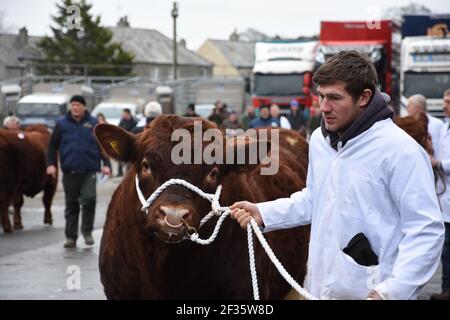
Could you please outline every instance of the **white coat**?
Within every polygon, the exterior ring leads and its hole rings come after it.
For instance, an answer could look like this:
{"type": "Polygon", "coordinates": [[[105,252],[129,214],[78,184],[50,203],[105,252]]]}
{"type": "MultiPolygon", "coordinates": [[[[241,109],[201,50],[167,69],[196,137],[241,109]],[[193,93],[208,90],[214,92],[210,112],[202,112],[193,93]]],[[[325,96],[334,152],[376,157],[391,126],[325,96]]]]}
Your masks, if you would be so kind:
{"type": "Polygon", "coordinates": [[[443,121],[429,114],[427,114],[428,122],[428,132],[431,136],[432,140],[433,149],[436,150],[439,139],[440,141],[440,136],[441,128],[443,124],[443,121]]]}
{"type": "Polygon", "coordinates": [[[371,128],[349,141],[338,152],[332,148],[318,128],[311,137],[309,164],[306,188],[286,198],[257,204],[265,226],[264,232],[311,223],[311,235],[309,247],[308,270],[305,286],[310,293],[321,299],[365,299],[373,288],[385,299],[416,299],[419,290],[434,274],[438,266],[444,238],[444,225],[435,191],[433,175],[429,158],[425,151],[389,118],[375,123],[371,128]],[[365,234],[379,260],[379,265],[367,267],[358,264],[342,250],[354,236],[361,232],[365,234]]]}
{"type": "MultiPolygon", "coordinates": [[[[439,197],[440,204],[442,209],[445,222],[450,222],[450,141],[449,120],[447,119],[445,123],[441,127],[439,138],[435,148],[435,158],[441,162],[445,175],[445,185],[446,191],[442,194],[439,197]]],[[[436,190],[439,193],[445,189],[443,183],[439,178],[436,190]]]]}

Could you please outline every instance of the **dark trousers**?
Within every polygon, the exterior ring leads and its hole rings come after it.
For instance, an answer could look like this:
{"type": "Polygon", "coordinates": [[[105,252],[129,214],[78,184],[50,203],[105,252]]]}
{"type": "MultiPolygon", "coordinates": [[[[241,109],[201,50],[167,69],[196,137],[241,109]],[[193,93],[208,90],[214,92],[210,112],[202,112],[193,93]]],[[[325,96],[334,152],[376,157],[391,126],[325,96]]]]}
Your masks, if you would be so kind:
{"type": "Polygon", "coordinates": [[[62,181],[65,194],[65,221],[66,219],[65,232],[66,238],[76,240],[78,235],[80,204],[82,208],[82,218],[81,231],[83,235],[90,235],[92,232],[94,223],[96,202],[96,172],[89,172],[91,173],[77,174],[64,173],[62,181]]]}
{"type": "Polygon", "coordinates": [[[445,222],[445,239],[441,258],[442,262],[443,270],[443,276],[442,281],[443,279],[442,287],[443,291],[450,291],[450,223],[445,222]]]}

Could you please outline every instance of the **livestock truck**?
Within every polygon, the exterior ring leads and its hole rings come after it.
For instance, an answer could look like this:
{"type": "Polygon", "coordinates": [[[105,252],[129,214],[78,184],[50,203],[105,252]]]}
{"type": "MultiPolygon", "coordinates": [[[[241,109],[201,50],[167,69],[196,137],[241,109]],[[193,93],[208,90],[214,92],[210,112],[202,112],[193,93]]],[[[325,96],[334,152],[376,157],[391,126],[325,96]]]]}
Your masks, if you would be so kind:
{"type": "Polygon", "coordinates": [[[402,32],[401,60],[400,77],[400,91],[402,106],[402,115],[406,114],[405,108],[408,98],[412,95],[417,94],[421,94],[425,96],[427,101],[428,112],[433,115],[442,118],[444,117],[443,110],[443,92],[450,87],[450,40],[449,36],[450,18],[450,14],[445,15],[407,15],[403,17],[402,32]]]}
{"type": "Polygon", "coordinates": [[[316,62],[315,66],[315,70],[329,58],[340,51],[347,50],[355,50],[366,54],[373,63],[377,72],[378,80],[380,89],[390,95],[394,101],[398,100],[398,94],[396,74],[398,67],[398,49],[395,45],[400,42],[399,35],[399,27],[393,22],[389,20],[381,20],[374,24],[366,21],[322,21],[320,31],[319,42],[315,58],[316,62]]]}
{"type": "Polygon", "coordinates": [[[311,105],[312,82],[312,73],[314,65],[314,58],[317,41],[277,40],[262,42],[255,42],[255,62],[253,70],[253,79],[252,102],[253,106],[257,108],[262,105],[269,105],[274,103],[279,105],[282,113],[288,112],[291,100],[296,100],[301,106],[308,107],[311,105]]]}

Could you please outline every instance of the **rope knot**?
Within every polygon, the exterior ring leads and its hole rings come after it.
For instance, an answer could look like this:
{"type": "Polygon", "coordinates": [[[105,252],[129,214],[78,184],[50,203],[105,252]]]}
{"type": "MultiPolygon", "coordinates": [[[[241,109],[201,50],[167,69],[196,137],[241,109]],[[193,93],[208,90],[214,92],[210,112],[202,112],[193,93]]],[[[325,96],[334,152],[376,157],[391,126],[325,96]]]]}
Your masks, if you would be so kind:
{"type": "Polygon", "coordinates": [[[197,233],[193,233],[190,237],[191,240],[195,242],[196,241],[199,239],[199,234],[197,233]]]}

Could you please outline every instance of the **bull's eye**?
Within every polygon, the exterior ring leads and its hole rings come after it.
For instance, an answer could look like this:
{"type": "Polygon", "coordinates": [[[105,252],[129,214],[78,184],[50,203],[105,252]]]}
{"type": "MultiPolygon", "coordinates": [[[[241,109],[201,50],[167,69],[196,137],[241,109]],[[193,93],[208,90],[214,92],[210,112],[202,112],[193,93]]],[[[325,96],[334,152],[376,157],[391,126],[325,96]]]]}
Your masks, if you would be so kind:
{"type": "Polygon", "coordinates": [[[145,159],[143,159],[141,164],[143,171],[148,172],[150,172],[150,167],[148,161],[145,159]]]}
{"type": "Polygon", "coordinates": [[[218,170],[219,169],[215,168],[211,170],[208,176],[208,178],[212,180],[216,180],[218,175],[218,170]]]}

